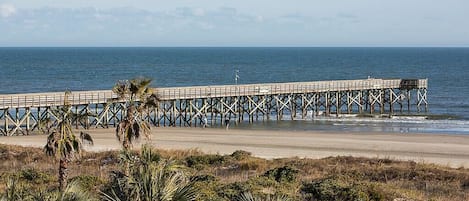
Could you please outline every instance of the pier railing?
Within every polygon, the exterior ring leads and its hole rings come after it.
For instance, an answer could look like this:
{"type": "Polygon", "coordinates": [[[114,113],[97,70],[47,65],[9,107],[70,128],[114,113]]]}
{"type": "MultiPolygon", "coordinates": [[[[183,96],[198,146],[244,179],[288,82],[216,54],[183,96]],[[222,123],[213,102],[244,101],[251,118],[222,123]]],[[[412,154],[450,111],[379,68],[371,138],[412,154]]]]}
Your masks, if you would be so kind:
{"type": "MultiPolygon", "coordinates": [[[[365,79],[361,80],[346,80],[326,81],[304,82],[278,83],[255,84],[239,85],[226,85],[204,86],[159,88],[155,89],[161,100],[190,99],[225,97],[260,95],[285,94],[324,92],[344,91],[355,90],[369,90],[380,89],[399,88],[402,80],[400,79],[365,79]]],[[[0,94],[0,109],[15,108],[40,107],[59,106],[64,104],[64,92],[50,92],[48,93],[8,94],[0,94]]],[[[109,100],[118,97],[110,90],[101,90],[97,91],[75,91],[70,94],[67,101],[72,105],[95,104],[100,104],[108,102],[109,100]]],[[[427,88],[427,79],[418,79],[418,88],[427,88]]]]}

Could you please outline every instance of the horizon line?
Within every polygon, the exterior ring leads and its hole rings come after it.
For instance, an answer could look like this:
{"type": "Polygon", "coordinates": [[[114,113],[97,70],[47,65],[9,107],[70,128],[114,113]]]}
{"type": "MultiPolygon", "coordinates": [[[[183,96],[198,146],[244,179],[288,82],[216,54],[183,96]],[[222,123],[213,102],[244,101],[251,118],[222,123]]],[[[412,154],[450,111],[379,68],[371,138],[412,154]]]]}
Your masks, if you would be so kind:
{"type": "Polygon", "coordinates": [[[463,46],[465,45],[461,46],[0,46],[0,48],[469,48],[469,46],[463,46]]]}

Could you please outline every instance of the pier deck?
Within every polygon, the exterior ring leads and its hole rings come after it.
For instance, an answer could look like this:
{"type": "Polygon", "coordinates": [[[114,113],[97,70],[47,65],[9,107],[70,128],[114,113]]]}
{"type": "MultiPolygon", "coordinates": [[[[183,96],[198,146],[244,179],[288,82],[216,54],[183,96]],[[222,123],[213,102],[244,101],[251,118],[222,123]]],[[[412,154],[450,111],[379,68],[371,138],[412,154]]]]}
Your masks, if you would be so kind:
{"type": "MultiPolygon", "coordinates": [[[[147,120],[156,126],[196,126],[207,122],[206,117],[211,124],[223,124],[224,120],[228,119],[235,122],[240,122],[247,118],[251,123],[255,119],[269,119],[273,114],[278,120],[283,119],[283,114],[289,114],[291,119],[297,118],[297,113],[301,113],[301,118],[306,118],[308,114],[315,115],[348,114],[380,111],[378,113],[393,113],[397,110],[402,113],[404,105],[409,113],[413,109],[420,113],[422,105],[427,111],[427,79],[415,79],[411,80],[395,79],[364,79],[360,80],[345,80],[258,84],[202,86],[184,87],[154,88],[160,98],[160,106],[148,112],[147,120]],[[412,101],[412,97],[416,98],[412,101]]],[[[43,119],[52,117],[50,108],[59,107],[64,103],[64,92],[51,92],[49,93],[8,94],[0,94],[0,123],[0,131],[2,135],[27,134],[40,126],[39,122],[43,119]]],[[[116,124],[121,118],[121,104],[109,100],[118,97],[110,90],[100,90],[98,91],[73,91],[69,97],[69,102],[78,113],[88,112],[95,113],[96,117],[92,117],[86,122],[76,122],[81,126],[107,127],[116,124]]]]}

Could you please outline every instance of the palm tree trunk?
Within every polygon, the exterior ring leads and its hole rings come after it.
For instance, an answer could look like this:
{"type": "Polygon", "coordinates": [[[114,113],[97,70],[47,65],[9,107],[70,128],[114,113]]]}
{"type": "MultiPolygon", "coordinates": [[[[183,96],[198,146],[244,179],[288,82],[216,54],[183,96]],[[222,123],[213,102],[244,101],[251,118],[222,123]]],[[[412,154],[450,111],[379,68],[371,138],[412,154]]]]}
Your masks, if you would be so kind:
{"type": "Polygon", "coordinates": [[[63,191],[65,188],[67,184],[68,172],[68,160],[64,158],[61,158],[59,164],[59,187],[60,191],[63,191]]]}
{"type": "Polygon", "coordinates": [[[131,147],[129,141],[125,138],[124,137],[123,146],[124,151],[129,152],[131,147]]]}
{"type": "MultiPolygon", "coordinates": [[[[129,157],[128,157],[125,159],[124,164],[124,173],[126,176],[130,176],[130,160],[133,160],[129,157]]],[[[125,143],[126,142],[128,141],[124,141],[124,152],[125,152],[126,156],[129,156],[131,154],[130,150],[130,146],[128,146],[128,143],[125,143]]]]}

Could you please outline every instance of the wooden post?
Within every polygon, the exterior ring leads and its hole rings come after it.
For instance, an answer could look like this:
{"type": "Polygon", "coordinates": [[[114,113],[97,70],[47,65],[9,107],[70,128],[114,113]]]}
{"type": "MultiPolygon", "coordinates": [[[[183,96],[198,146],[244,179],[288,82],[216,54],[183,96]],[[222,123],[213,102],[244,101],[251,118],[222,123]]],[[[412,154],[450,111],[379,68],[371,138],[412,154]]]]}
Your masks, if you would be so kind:
{"type": "Polygon", "coordinates": [[[338,117],[340,113],[340,109],[339,100],[340,99],[339,92],[336,92],[336,96],[335,94],[336,98],[336,102],[335,100],[336,108],[336,117],[338,117]]]}
{"type": "Polygon", "coordinates": [[[384,106],[385,96],[384,98],[385,94],[382,92],[384,92],[381,88],[379,91],[380,96],[379,94],[380,98],[380,113],[383,114],[384,112],[384,106]]]}
{"type": "Polygon", "coordinates": [[[366,111],[368,111],[369,103],[369,90],[366,90],[365,95],[367,96],[364,98],[365,110],[366,111]]]}
{"type": "Polygon", "coordinates": [[[166,105],[167,101],[164,101],[163,104],[162,116],[163,118],[163,127],[166,127],[167,111],[167,107],[166,109],[167,103],[166,105]]]}
{"type": "Polygon", "coordinates": [[[26,107],[26,111],[24,112],[28,115],[26,117],[25,115],[26,121],[26,132],[28,136],[30,133],[29,134],[30,130],[30,108],[28,107],[26,107]]]}
{"type": "Polygon", "coordinates": [[[15,108],[15,129],[14,127],[15,131],[15,134],[18,135],[18,129],[19,131],[18,127],[20,127],[19,123],[20,123],[19,111],[19,107],[17,108],[15,108]]]}
{"type": "Polygon", "coordinates": [[[222,97],[223,98],[218,99],[220,100],[220,108],[219,106],[220,110],[219,112],[220,114],[220,125],[224,126],[223,125],[224,121],[226,117],[225,116],[225,109],[224,111],[225,107],[224,104],[226,104],[225,101],[226,99],[222,97]]]}
{"type": "Polygon", "coordinates": [[[190,105],[189,109],[190,117],[189,117],[191,120],[189,126],[192,126],[192,119],[194,115],[193,112],[193,99],[189,100],[189,105],[190,105]]]}
{"type": "MultiPolygon", "coordinates": [[[[204,100],[203,98],[203,106],[202,107],[204,108],[203,113],[204,111],[203,117],[206,118],[207,116],[207,106],[208,102],[206,97],[204,100]]],[[[203,123],[203,122],[204,121],[200,122],[203,123]]]]}
{"type": "Polygon", "coordinates": [[[330,101],[330,97],[329,92],[326,92],[325,95],[325,108],[326,116],[329,116],[330,114],[330,103],[329,105],[330,101]]]}
{"type": "Polygon", "coordinates": [[[408,112],[410,112],[410,109],[411,105],[410,104],[411,94],[410,90],[407,90],[407,100],[408,112]]]}
{"type": "Polygon", "coordinates": [[[425,103],[425,111],[427,114],[428,110],[428,106],[427,95],[427,90],[425,87],[424,91],[425,95],[424,97],[425,103]]]}
{"type": "Polygon", "coordinates": [[[4,127],[5,133],[8,137],[9,135],[9,122],[8,124],[9,118],[9,109],[5,109],[5,111],[4,118],[5,116],[4,127]]]}
{"type": "Polygon", "coordinates": [[[292,114],[291,119],[294,120],[292,119],[296,118],[297,103],[296,96],[295,94],[291,94],[290,102],[291,108],[291,116],[292,114]]]}
{"type": "MultiPolygon", "coordinates": [[[[210,114],[210,120],[211,122],[210,123],[212,127],[214,124],[214,115],[216,119],[217,114],[213,114],[217,111],[214,111],[214,107],[217,108],[215,105],[217,105],[213,103],[217,101],[213,101],[217,99],[214,98],[210,98],[210,107],[211,105],[210,114]]],[[[224,107],[223,104],[220,104],[220,109],[222,112],[224,107]]],[[[223,116],[223,113],[220,113],[220,116],[223,116]]],[[[222,97],[220,101],[224,101],[222,99],[222,97]]]]}
{"type": "Polygon", "coordinates": [[[321,93],[316,93],[317,95],[315,102],[315,113],[314,111],[315,115],[314,113],[315,116],[319,116],[319,108],[321,104],[320,105],[321,93]]]}
{"type": "Polygon", "coordinates": [[[363,113],[363,92],[364,91],[360,90],[357,92],[359,93],[358,96],[358,104],[359,102],[358,109],[360,114],[363,113]]]}
{"type": "Polygon", "coordinates": [[[390,112],[391,116],[392,115],[394,111],[393,110],[394,98],[393,100],[394,96],[394,93],[392,88],[390,88],[389,91],[389,100],[390,108],[389,106],[390,112]]]}
{"type": "Polygon", "coordinates": [[[349,89],[349,91],[347,91],[347,114],[351,114],[352,98],[354,98],[353,95],[353,91],[352,93],[349,89]]]}
{"type": "Polygon", "coordinates": [[[249,116],[249,122],[252,123],[253,123],[253,122],[254,116],[253,118],[253,113],[251,113],[252,109],[252,101],[248,100],[248,110],[247,112],[249,116]]]}

